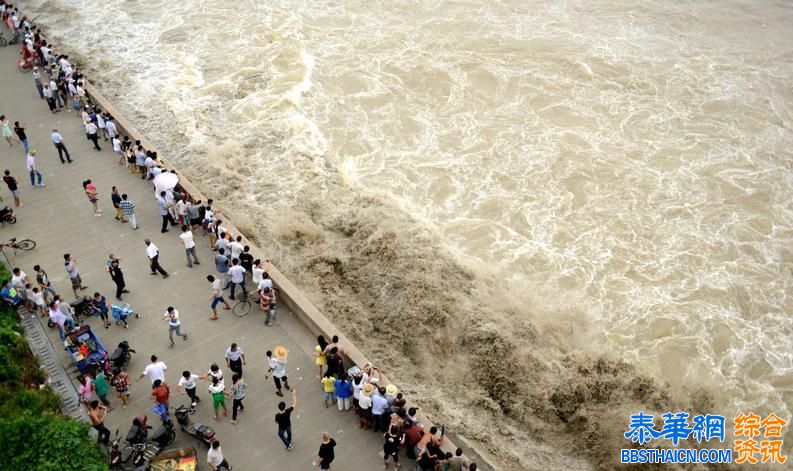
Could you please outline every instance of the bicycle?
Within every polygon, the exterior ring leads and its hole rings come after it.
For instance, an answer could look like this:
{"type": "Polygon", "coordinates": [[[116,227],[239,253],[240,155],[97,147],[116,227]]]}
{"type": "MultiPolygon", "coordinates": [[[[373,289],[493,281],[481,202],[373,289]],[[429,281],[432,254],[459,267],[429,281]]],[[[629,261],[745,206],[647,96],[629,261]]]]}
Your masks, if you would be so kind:
{"type": "Polygon", "coordinates": [[[36,242],[30,239],[24,239],[17,242],[17,238],[13,238],[9,240],[0,244],[0,250],[1,252],[3,247],[10,247],[14,249],[14,256],[20,251],[27,251],[31,250],[36,247],[36,242]]]}
{"type": "Polygon", "coordinates": [[[1,30],[0,31],[0,47],[5,47],[8,45],[8,41],[5,39],[3,34],[1,30]]]}
{"type": "Polygon", "coordinates": [[[235,316],[239,317],[243,317],[249,313],[253,304],[259,305],[259,295],[256,290],[249,292],[247,297],[243,297],[233,306],[232,311],[235,316]]]}

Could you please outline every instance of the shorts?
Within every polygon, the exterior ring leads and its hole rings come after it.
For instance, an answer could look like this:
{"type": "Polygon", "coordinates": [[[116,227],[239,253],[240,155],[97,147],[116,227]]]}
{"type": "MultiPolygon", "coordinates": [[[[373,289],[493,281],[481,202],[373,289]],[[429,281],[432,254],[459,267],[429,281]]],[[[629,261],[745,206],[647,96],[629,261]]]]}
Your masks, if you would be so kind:
{"type": "Polygon", "coordinates": [[[78,273],[77,277],[72,277],[70,278],[73,289],[78,289],[81,285],[82,287],[82,282],[81,278],[78,273]]]}
{"type": "Polygon", "coordinates": [[[326,462],[324,459],[320,462],[319,468],[320,466],[320,469],[325,470],[330,469],[331,462],[329,461],[326,462]]]}
{"type": "Polygon", "coordinates": [[[97,205],[98,201],[98,199],[94,198],[90,198],[89,200],[93,205],[97,205]]]}
{"type": "Polygon", "coordinates": [[[11,190],[12,195],[17,198],[21,197],[20,196],[20,193],[18,189],[16,190],[11,190]]]}
{"type": "Polygon", "coordinates": [[[226,407],[225,406],[225,395],[222,393],[214,393],[216,394],[212,394],[213,402],[213,406],[215,410],[218,410],[220,406],[226,407]]]}
{"type": "Polygon", "coordinates": [[[116,392],[119,394],[127,393],[129,389],[128,387],[123,387],[125,388],[116,388],[116,392]]]}
{"type": "Polygon", "coordinates": [[[211,304],[211,309],[214,310],[215,310],[218,304],[224,302],[225,302],[225,300],[223,296],[219,296],[214,298],[211,304]]]}
{"type": "Polygon", "coordinates": [[[197,226],[202,224],[202,220],[199,216],[199,218],[190,219],[190,224],[194,226],[197,226]]]}
{"type": "Polygon", "coordinates": [[[335,395],[335,393],[333,392],[323,392],[323,397],[325,401],[332,400],[334,399],[335,395]]]}

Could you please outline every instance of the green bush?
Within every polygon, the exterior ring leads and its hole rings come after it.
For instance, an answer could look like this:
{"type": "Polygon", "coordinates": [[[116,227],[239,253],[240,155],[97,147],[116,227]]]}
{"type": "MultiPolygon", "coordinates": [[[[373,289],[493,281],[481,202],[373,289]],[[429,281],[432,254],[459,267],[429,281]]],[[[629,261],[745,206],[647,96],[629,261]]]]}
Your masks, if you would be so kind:
{"type": "MultiPolygon", "coordinates": [[[[103,451],[88,434],[90,426],[59,413],[60,400],[48,387],[41,387],[46,378],[36,358],[30,350],[24,335],[24,331],[15,312],[0,300],[0,441],[4,446],[0,458],[0,470],[87,471],[106,470],[108,466],[103,451]]],[[[0,279],[9,279],[8,271],[0,263],[0,279]]]]}
{"type": "Polygon", "coordinates": [[[64,471],[95,471],[106,470],[108,466],[103,453],[88,436],[89,425],[68,418],[59,414],[27,410],[0,421],[0,440],[5,446],[0,458],[0,469],[17,470],[64,471]]]}

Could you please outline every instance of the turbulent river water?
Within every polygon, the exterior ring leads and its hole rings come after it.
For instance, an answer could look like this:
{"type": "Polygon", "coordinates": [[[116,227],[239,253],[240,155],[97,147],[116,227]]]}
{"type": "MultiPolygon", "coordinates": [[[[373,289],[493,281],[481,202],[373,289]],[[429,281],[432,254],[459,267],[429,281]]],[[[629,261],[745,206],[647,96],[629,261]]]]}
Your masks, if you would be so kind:
{"type": "MultiPolygon", "coordinates": [[[[597,449],[613,449],[630,412],[640,405],[708,407],[730,415],[740,408],[789,415],[793,396],[793,46],[793,4],[785,1],[481,1],[262,1],[51,0],[25,2],[52,36],[79,58],[92,78],[187,175],[216,198],[337,323],[448,423],[454,424],[503,467],[541,468],[570,453],[566,438],[576,433],[597,449]]],[[[602,466],[616,458],[592,453],[579,461],[564,461],[566,467],[602,466]]]]}

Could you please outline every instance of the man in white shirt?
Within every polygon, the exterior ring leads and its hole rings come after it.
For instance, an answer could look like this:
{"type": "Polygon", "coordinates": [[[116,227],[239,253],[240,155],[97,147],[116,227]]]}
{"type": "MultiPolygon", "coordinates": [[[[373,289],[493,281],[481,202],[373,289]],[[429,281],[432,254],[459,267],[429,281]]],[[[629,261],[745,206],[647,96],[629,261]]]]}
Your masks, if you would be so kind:
{"type": "Polygon", "coordinates": [[[179,317],[179,313],[173,306],[169,306],[166,311],[164,315],[164,319],[168,321],[169,329],[169,333],[170,347],[174,347],[173,334],[176,331],[176,335],[182,337],[185,342],[188,338],[188,334],[181,331],[181,323],[179,317]]]}
{"type": "Polygon", "coordinates": [[[269,275],[267,272],[263,272],[261,276],[262,276],[261,280],[258,285],[257,287],[257,291],[261,291],[265,289],[265,288],[269,288],[271,290],[273,289],[273,285],[272,281],[269,277],[269,275]]]}
{"type": "Polygon", "coordinates": [[[109,139],[118,136],[118,132],[112,116],[108,115],[105,124],[105,130],[109,139]]]}
{"type": "Polygon", "coordinates": [[[64,144],[63,137],[59,134],[57,129],[53,129],[51,136],[51,140],[58,151],[59,157],[62,163],[67,163],[64,160],[64,153],[69,163],[73,162],[72,161],[68,151],[64,144]]]}
{"type": "Polygon", "coordinates": [[[36,164],[36,156],[37,152],[35,149],[31,149],[26,158],[26,166],[29,173],[30,179],[32,186],[44,187],[46,185],[42,183],[42,175],[38,170],[36,164]],[[37,177],[38,183],[35,183],[37,177]]]}
{"type": "Polygon", "coordinates": [[[102,150],[98,143],[98,129],[96,124],[91,121],[87,121],[85,127],[88,138],[90,140],[93,142],[95,150],[100,151],[102,150]]]}
{"type": "Polygon", "coordinates": [[[276,394],[279,396],[284,396],[281,389],[282,385],[281,383],[283,380],[283,384],[286,389],[290,389],[290,388],[286,374],[286,357],[282,360],[273,356],[272,352],[268,350],[266,353],[269,368],[267,374],[273,373],[272,374],[275,385],[277,389],[276,394]]]}
{"type": "Polygon", "coordinates": [[[215,440],[212,444],[207,454],[207,461],[212,471],[219,471],[227,469],[230,470],[232,469],[228,463],[223,456],[220,445],[219,441],[215,440]]]}
{"type": "Polygon", "coordinates": [[[190,373],[190,371],[184,370],[176,388],[180,393],[188,395],[191,399],[191,406],[193,409],[200,400],[196,393],[198,375],[190,373]]]}
{"type": "Polygon", "coordinates": [[[145,243],[147,247],[146,252],[150,262],[151,275],[156,275],[158,271],[162,275],[163,279],[168,278],[169,274],[160,266],[158,260],[159,254],[159,250],[156,245],[152,243],[149,239],[145,239],[145,243]]]}
{"type": "Polygon", "coordinates": [[[238,235],[236,240],[228,243],[228,248],[231,252],[230,259],[239,259],[241,253],[243,252],[244,248],[243,244],[241,243],[242,237],[238,235]]]}
{"type": "Polygon", "coordinates": [[[199,265],[200,263],[196,255],[194,238],[193,234],[188,225],[182,225],[182,234],[179,235],[184,244],[188,267],[192,267],[193,263],[199,265]]]}
{"type": "Polygon", "coordinates": [[[240,265],[239,260],[235,258],[232,261],[232,265],[229,269],[229,274],[231,278],[231,284],[230,299],[235,300],[235,295],[234,295],[236,286],[240,286],[242,290],[243,294],[243,299],[247,299],[248,295],[244,277],[245,275],[245,269],[240,265]]]}
{"type": "Polygon", "coordinates": [[[217,279],[212,275],[207,275],[207,279],[211,284],[213,292],[211,299],[211,308],[213,313],[209,320],[218,320],[217,305],[222,302],[224,304],[224,308],[227,310],[232,309],[229,305],[225,300],[223,296],[223,283],[221,279],[217,279]]]}
{"type": "Polygon", "coordinates": [[[165,372],[167,369],[167,365],[163,362],[158,360],[158,357],[155,355],[151,355],[151,363],[144,368],[143,372],[139,376],[135,382],[139,382],[145,375],[153,384],[156,380],[160,380],[161,382],[165,382],[165,372]]]}
{"type": "Polygon", "coordinates": [[[227,349],[225,355],[226,363],[229,368],[235,373],[242,377],[242,367],[246,362],[244,351],[236,343],[232,343],[227,349]]]}

